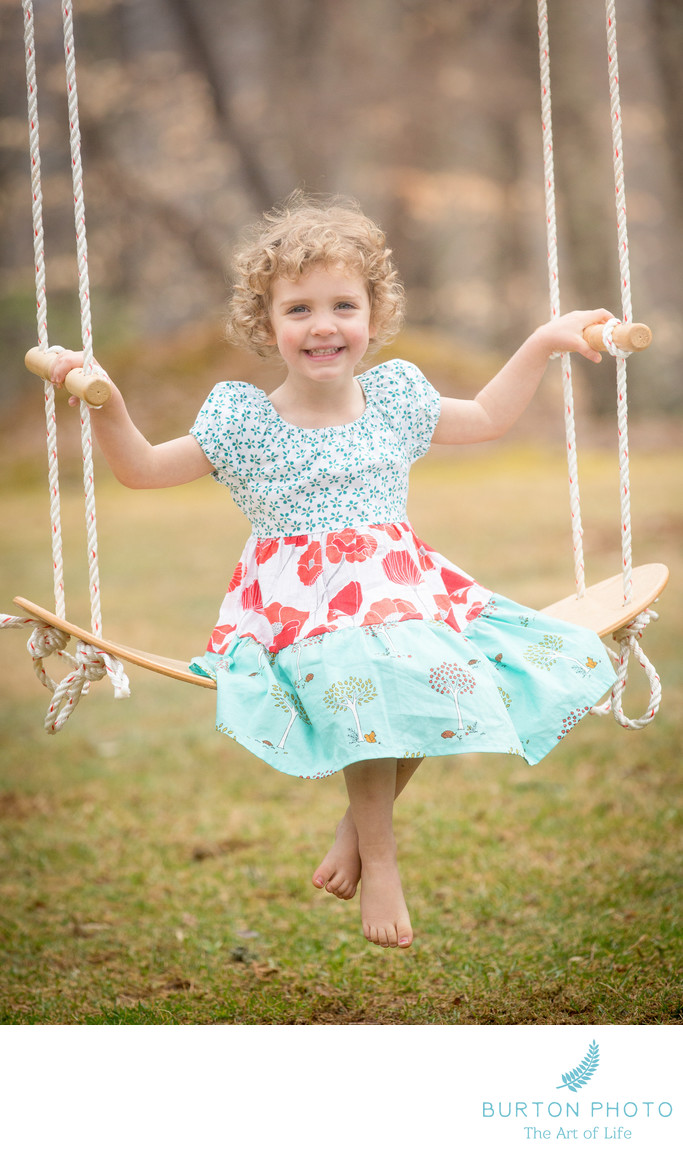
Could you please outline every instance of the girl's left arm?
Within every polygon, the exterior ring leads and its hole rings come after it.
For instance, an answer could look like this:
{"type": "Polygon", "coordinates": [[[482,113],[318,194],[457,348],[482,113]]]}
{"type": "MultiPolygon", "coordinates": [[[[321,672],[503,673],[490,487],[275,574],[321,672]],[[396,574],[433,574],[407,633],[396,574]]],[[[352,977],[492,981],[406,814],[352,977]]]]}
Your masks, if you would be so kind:
{"type": "Polygon", "coordinates": [[[611,313],[603,309],[589,311],[577,311],[569,313],[538,328],[525,342],[498,373],[473,400],[461,400],[445,397],[441,401],[441,414],[431,442],[438,444],[449,445],[477,443],[499,438],[507,432],[521,416],[533,397],[542,379],[550,356],[557,352],[577,352],[593,362],[600,362],[602,355],[592,349],[583,337],[583,331],[592,324],[604,323],[613,318],[611,313]]]}
{"type": "MultiPolygon", "coordinates": [[[[122,395],[111,380],[111,398],[100,408],[92,409],[90,415],[93,431],[100,447],[115,477],[125,486],[135,489],[165,488],[187,483],[213,472],[213,466],[193,436],[189,435],[155,445],[150,444],[131,418],[122,395]]],[[[59,353],[51,367],[51,380],[58,387],[62,387],[70,368],[82,366],[84,353],[66,350],[59,353]]],[[[69,400],[70,405],[78,405],[78,400],[72,396],[69,400]]],[[[94,366],[102,370],[95,361],[94,366]]]]}

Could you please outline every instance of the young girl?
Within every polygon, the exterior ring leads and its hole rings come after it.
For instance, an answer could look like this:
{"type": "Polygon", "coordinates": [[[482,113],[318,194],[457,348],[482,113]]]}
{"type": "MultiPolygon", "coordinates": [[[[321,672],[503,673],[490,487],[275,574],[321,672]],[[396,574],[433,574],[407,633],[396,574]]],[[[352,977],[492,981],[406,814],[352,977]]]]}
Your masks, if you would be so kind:
{"type": "MultiPolygon", "coordinates": [[[[382,233],[354,204],[296,194],[252,229],[235,256],[236,278],[228,321],[229,338],[264,355],[278,354],[283,364],[283,381],[269,396],[247,382],[223,382],[212,390],[188,435],[152,447],[132,422],[119,391],[91,417],[99,444],[119,481],[132,488],[166,487],[213,474],[249,518],[253,531],[229,584],[206,654],[191,666],[217,682],[217,727],[277,769],[300,778],[320,778],[343,770],[350,803],[331,848],[313,874],[313,884],[345,900],[361,885],[361,917],[365,938],[383,947],[409,947],[414,936],[400,881],[392,822],[393,803],[425,756],[471,751],[510,752],[536,764],[612,685],[613,671],[597,635],[516,605],[485,588],[418,538],[406,518],[408,471],[432,444],[478,443],[502,436],[526,409],[554,352],[570,351],[600,361],[581,335],[586,326],[612,318],[606,310],[574,312],[539,327],[486,387],[471,401],[440,397],[415,366],[397,359],[355,374],[364,357],[398,331],[404,295],[382,233]]],[[[51,376],[58,386],[83,356],[64,351],[51,376]]]]}

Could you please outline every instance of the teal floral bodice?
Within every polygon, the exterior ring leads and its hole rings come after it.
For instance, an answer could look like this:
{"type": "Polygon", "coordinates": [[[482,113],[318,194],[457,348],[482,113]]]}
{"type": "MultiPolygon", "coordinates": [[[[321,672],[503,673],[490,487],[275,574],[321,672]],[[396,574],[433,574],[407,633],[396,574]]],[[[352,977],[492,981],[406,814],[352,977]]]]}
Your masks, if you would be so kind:
{"type": "Polygon", "coordinates": [[[236,504],[249,520],[255,536],[270,537],[405,520],[409,469],[413,462],[427,452],[440,414],[440,396],[415,365],[396,359],[372,368],[359,377],[366,399],[366,409],[356,421],[345,425],[304,429],[282,420],[262,390],[243,381],[217,383],[204,403],[191,430],[215,469],[214,478],[228,487],[236,504]]]}

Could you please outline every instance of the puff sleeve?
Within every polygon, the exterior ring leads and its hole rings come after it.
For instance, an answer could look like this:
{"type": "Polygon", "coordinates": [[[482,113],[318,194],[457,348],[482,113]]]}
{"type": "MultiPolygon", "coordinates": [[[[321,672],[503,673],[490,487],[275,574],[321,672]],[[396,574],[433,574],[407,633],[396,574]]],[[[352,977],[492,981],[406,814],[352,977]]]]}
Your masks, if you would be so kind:
{"type": "Polygon", "coordinates": [[[214,478],[229,486],[239,473],[241,455],[243,451],[245,430],[254,422],[255,390],[250,384],[236,381],[220,382],[213,388],[198,413],[190,432],[214,467],[214,478]]]}
{"type": "Polygon", "coordinates": [[[363,381],[372,391],[373,398],[403,449],[407,459],[411,464],[428,451],[440,414],[440,395],[415,365],[404,360],[393,360],[372,369],[363,376],[363,381]]]}

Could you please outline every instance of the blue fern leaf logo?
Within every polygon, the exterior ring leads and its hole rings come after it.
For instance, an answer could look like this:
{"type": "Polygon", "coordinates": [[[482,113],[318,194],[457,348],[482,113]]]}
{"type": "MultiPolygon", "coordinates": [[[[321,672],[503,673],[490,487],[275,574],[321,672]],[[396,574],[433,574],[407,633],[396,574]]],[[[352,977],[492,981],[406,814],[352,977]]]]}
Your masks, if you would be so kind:
{"type": "Polygon", "coordinates": [[[592,1076],[597,1068],[599,1060],[599,1047],[596,1042],[592,1042],[589,1047],[587,1054],[580,1064],[574,1069],[562,1075],[563,1083],[556,1089],[561,1089],[566,1087],[572,1092],[576,1092],[584,1086],[592,1076]]]}

